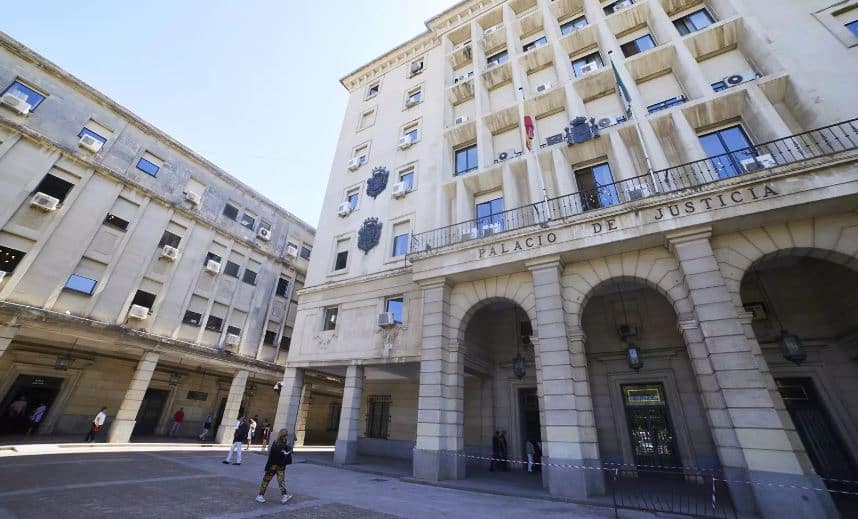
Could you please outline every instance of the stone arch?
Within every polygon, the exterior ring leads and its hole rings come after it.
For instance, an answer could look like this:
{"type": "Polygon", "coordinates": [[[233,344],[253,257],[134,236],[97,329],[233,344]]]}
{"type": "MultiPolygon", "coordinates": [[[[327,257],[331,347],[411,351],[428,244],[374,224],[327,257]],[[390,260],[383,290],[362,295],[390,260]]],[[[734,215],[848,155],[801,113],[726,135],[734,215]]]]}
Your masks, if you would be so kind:
{"type": "Polygon", "coordinates": [[[464,335],[471,318],[483,307],[493,302],[506,301],[518,305],[527,315],[533,325],[534,333],[537,333],[535,303],[531,273],[527,272],[518,273],[456,284],[450,293],[450,304],[449,326],[453,333],[453,337],[457,338],[460,344],[464,344],[464,335]]]}

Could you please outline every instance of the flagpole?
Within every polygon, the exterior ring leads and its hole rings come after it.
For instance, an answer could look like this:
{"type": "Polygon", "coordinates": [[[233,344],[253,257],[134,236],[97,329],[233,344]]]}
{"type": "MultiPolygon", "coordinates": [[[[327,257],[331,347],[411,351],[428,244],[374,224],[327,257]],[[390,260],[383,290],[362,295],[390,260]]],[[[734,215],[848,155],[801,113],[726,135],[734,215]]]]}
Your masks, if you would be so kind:
{"type": "Polygon", "coordinates": [[[631,106],[631,101],[627,90],[620,77],[613,60],[613,49],[608,52],[610,62],[614,73],[617,90],[619,96],[624,105],[627,119],[633,119],[633,123],[640,143],[645,160],[648,172],[653,182],[653,186],[656,193],[660,192],[659,184],[655,176],[648,150],[638,123],[637,119],[633,117],[631,106]]]}
{"type": "MultiPolygon", "coordinates": [[[[529,153],[532,155],[536,165],[536,173],[538,177],[543,194],[544,215],[544,222],[540,222],[540,225],[547,226],[549,221],[551,220],[549,199],[544,179],[542,175],[539,159],[534,149],[534,143],[538,143],[536,132],[536,126],[535,121],[531,119],[533,126],[533,138],[528,149],[529,153]]],[[[519,93],[523,108],[524,95],[522,87],[519,87],[519,93]]]]}

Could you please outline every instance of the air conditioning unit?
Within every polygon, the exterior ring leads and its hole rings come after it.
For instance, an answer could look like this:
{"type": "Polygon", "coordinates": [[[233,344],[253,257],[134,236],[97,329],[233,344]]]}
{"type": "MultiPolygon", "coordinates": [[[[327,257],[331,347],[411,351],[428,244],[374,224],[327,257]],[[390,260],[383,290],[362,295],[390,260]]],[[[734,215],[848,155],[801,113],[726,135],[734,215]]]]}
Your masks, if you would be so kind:
{"type": "Polygon", "coordinates": [[[404,135],[399,138],[398,145],[399,149],[406,149],[410,147],[413,143],[413,139],[411,135],[410,134],[408,135],[404,135]]]}
{"type": "Polygon", "coordinates": [[[405,196],[408,192],[408,185],[404,182],[398,182],[392,185],[392,196],[395,198],[401,198],[405,196]]]}
{"type": "Polygon", "coordinates": [[[758,76],[756,72],[752,70],[748,70],[735,74],[733,74],[724,78],[723,79],[724,84],[729,88],[757,79],[758,76]]]}
{"type": "Polygon", "coordinates": [[[45,211],[52,211],[56,210],[61,200],[41,192],[37,192],[31,200],[31,206],[32,206],[45,211]]]}
{"type": "Polygon", "coordinates": [[[257,232],[257,237],[265,241],[270,241],[272,236],[271,235],[271,230],[267,228],[260,228],[257,232]]]}
{"type": "Polygon", "coordinates": [[[296,258],[298,257],[298,249],[296,246],[289,244],[291,245],[287,245],[287,247],[285,251],[286,255],[287,255],[291,257],[296,258]]]}
{"type": "Polygon", "coordinates": [[[356,170],[361,166],[363,162],[361,158],[362,157],[355,157],[351,159],[350,159],[348,163],[348,169],[352,171],[356,170]]]}
{"type": "Polygon", "coordinates": [[[395,318],[393,312],[383,312],[378,315],[377,320],[377,326],[382,327],[390,327],[395,325],[395,318]]]}
{"type": "Polygon", "coordinates": [[[595,71],[599,69],[599,66],[597,62],[589,62],[581,66],[581,75],[586,74],[595,71]]]}
{"type": "Polygon", "coordinates": [[[503,151],[498,154],[498,159],[497,159],[499,162],[507,160],[517,155],[517,154],[516,150],[512,149],[508,149],[503,151]]]}
{"type": "Polygon", "coordinates": [[[148,318],[150,309],[146,307],[140,305],[132,304],[128,313],[128,317],[140,320],[144,320],[148,318]]]}
{"type": "Polygon", "coordinates": [[[221,267],[221,263],[217,261],[213,260],[209,260],[206,262],[205,269],[206,271],[212,274],[219,274],[221,267]]]}
{"type": "Polygon", "coordinates": [[[499,232],[500,232],[500,223],[496,222],[489,224],[483,225],[480,230],[481,230],[481,236],[490,236],[499,232]]]}
{"type": "Polygon", "coordinates": [[[350,202],[344,201],[339,204],[337,212],[338,216],[342,217],[346,217],[352,212],[352,208],[350,202]]]}
{"type": "Polygon", "coordinates": [[[461,115],[463,116],[456,117],[454,121],[454,125],[459,125],[464,123],[468,121],[469,117],[466,115],[461,115]]]}
{"type": "Polygon", "coordinates": [[[536,88],[536,92],[540,92],[539,93],[547,91],[551,89],[553,85],[549,82],[538,85],[536,88]]]}
{"type": "Polygon", "coordinates": [[[174,261],[178,259],[179,255],[179,250],[176,248],[168,245],[164,245],[162,249],[160,254],[160,258],[166,259],[170,261],[174,261]]]}
{"type": "Polygon", "coordinates": [[[649,197],[651,193],[647,185],[643,185],[633,189],[628,190],[629,201],[634,201],[649,197]]]}
{"type": "Polygon", "coordinates": [[[564,142],[564,138],[563,134],[555,134],[557,135],[553,135],[546,138],[546,145],[550,146],[553,145],[559,144],[563,142],[564,142]]]}
{"type": "Polygon", "coordinates": [[[635,3],[631,0],[624,0],[614,4],[614,12],[618,12],[625,9],[632,7],[635,3]]]}
{"type": "Polygon", "coordinates": [[[758,156],[740,161],[740,163],[746,172],[756,171],[773,167],[777,165],[777,163],[771,154],[764,154],[758,156]]]}
{"type": "Polygon", "coordinates": [[[5,271],[0,271],[0,282],[2,282],[9,273],[5,271]]]}
{"type": "Polygon", "coordinates": [[[484,34],[486,36],[495,32],[501,29],[503,25],[496,25],[485,29],[484,34]]]}
{"type": "Polygon", "coordinates": [[[21,94],[10,92],[6,92],[0,99],[0,103],[16,111],[21,115],[26,115],[31,111],[31,106],[27,101],[26,97],[21,94]]]}
{"type": "Polygon", "coordinates": [[[233,347],[239,346],[241,337],[238,335],[229,333],[227,334],[226,335],[226,345],[233,347]]]}
{"type": "Polygon", "coordinates": [[[462,230],[461,237],[462,241],[478,238],[478,230],[475,226],[474,228],[462,230]]]}
{"type": "Polygon", "coordinates": [[[191,203],[198,206],[201,202],[201,194],[191,191],[186,191],[184,194],[186,200],[191,203]]]}
{"type": "Polygon", "coordinates": [[[604,117],[596,119],[595,124],[601,129],[607,128],[614,125],[625,121],[625,117],[621,116],[616,117],[604,117]]]}
{"type": "Polygon", "coordinates": [[[421,60],[417,62],[413,62],[410,67],[410,72],[412,76],[417,74],[419,73],[423,70],[424,64],[421,60]]]}
{"type": "Polygon", "coordinates": [[[103,142],[87,134],[85,134],[80,137],[79,142],[79,146],[84,148],[93,153],[97,153],[103,147],[103,142]]]}

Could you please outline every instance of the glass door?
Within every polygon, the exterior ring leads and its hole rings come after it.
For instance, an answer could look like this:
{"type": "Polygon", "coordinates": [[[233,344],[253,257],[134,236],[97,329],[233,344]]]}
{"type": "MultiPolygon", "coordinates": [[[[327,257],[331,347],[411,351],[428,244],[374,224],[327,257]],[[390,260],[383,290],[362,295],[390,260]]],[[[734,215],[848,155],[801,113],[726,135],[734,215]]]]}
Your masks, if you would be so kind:
{"type": "MultiPolygon", "coordinates": [[[[699,136],[699,140],[711,162],[712,166],[719,178],[726,178],[742,174],[744,170],[741,164],[743,160],[755,157],[750,139],[741,126],[737,125],[699,136]]],[[[715,179],[704,179],[709,182],[715,179]]]]}
{"type": "Polygon", "coordinates": [[[640,466],[661,467],[678,467],[682,465],[676,446],[675,437],[662,384],[657,384],[629,385],[622,386],[623,397],[635,464],[640,466]]]}

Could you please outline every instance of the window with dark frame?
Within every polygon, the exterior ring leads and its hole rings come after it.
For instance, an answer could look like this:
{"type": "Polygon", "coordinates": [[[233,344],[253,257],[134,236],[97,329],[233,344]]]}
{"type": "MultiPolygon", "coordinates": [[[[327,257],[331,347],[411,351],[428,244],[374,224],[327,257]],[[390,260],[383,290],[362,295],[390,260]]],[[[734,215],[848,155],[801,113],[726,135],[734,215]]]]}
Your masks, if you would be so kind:
{"type": "Polygon", "coordinates": [[[673,22],[679,33],[683,36],[700,30],[714,23],[714,19],[706,9],[702,9],[677,19],[673,21],[673,22]]]}
{"type": "Polygon", "coordinates": [[[489,66],[496,66],[501,64],[509,60],[508,51],[504,50],[493,55],[487,58],[486,61],[489,66]]]}
{"type": "Polygon", "coordinates": [[[264,333],[263,344],[272,346],[275,344],[277,333],[276,331],[268,330],[264,333]]]}
{"type": "Polygon", "coordinates": [[[504,229],[504,220],[503,216],[504,210],[504,200],[502,196],[497,198],[479,203],[475,205],[475,211],[477,219],[477,226],[481,232],[488,226],[496,227],[495,233],[504,229]]]}
{"type": "Polygon", "coordinates": [[[153,177],[156,177],[161,167],[141,156],[137,163],[136,168],[153,177]]]}
{"type": "Polygon", "coordinates": [[[406,127],[403,131],[403,137],[409,137],[411,143],[416,143],[418,139],[418,133],[419,129],[418,125],[406,127]]]}
{"type": "Polygon", "coordinates": [[[30,106],[30,112],[35,111],[38,106],[46,99],[46,95],[42,94],[31,87],[16,79],[12,84],[3,91],[2,95],[10,93],[21,99],[25,99],[30,106]]]}
{"type": "Polygon", "coordinates": [[[339,427],[340,418],[341,412],[341,403],[331,402],[328,409],[327,432],[338,431],[339,427]]]}
{"type": "Polygon", "coordinates": [[[252,285],[256,285],[257,273],[249,268],[245,268],[242,280],[245,283],[252,285]]]}
{"type": "Polygon", "coordinates": [[[422,89],[417,89],[412,91],[408,94],[407,103],[411,105],[418,104],[422,101],[422,89]]]}
{"type": "Polygon", "coordinates": [[[211,252],[208,252],[203,264],[205,266],[210,261],[214,261],[218,263],[222,263],[222,257],[218,255],[211,252]]]}
{"type": "Polygon", "coordinates": [[[606,15],[610,15],[623,9],[624,8],[617,5],[626,2],[633,4],[635,3],[634,0],[618,0],[604,7],[604,11],[606,15]]]}
{"type": "Polygon", "coordinates": [[[335,259],[333,271],[344,270],[347,266],[348,258],[348,250],[347,250],[337,252],[335,259]]]}
{"type": "Polygon", "coordinates": [[[347,200],[349,204],[350,210],[354,211],[357,207],[359,200],[360,192],[359,190],[355,190],[347,193],[347,200]]]}
{"type": "Polygon", "coordinates": [[[224,274],[234,278],[238,278],[240,268],[239,264],[228,260],[224,268],[224,274]]]}
{"type": "Polygon", "coordinates": [[[368,87],[367,94],[366,98],[370,98],[374,97],[379,93],[380,89],[380,85],[381,84],[378,83],[371,85],[368,87]]]}
{"type": "Polygon", "coordinates": [[[71,274],[64,287],[65,290],[81,293],[87,295],[92,295],[98,281],[96,280],[76,274],[71,274]]]}
{"type": "Polygon", "coordinates": [[[741,161],[756,157],[753,150],[751,140],[741,125],[735,125],[697,136],[712,164],[712,168],[720,178],[727,178],[739,175],[745,172],[741,161]]]}
{"type": "Polygon", "coordinates": [[[309,260],[310,258],[311,253],[311,249],[305,246],[301,246],[300,256],[301,258],[309,260]]]}
{"type": "Polygon", "coordinates": [[[399,176],[399,181],[405,184],[407,191],[412,191],[414,187],[414,172],[412,168],[408,170],[400,173],[399,176]]]}
{"type": "Polygon", "coordinates": [[[385,302],[385,311],[393,314],[396,323],[403,323],[404,301],[403,297],[399,296],[400,297],[396,297],[388,298],[385,302]]]}
{"type": "Polygon", "coordinates": [[[26,253],[18,250],[3,246],[0,246],[0,271],[10,273],[14,271],[26,253]]]}
{"type": "Polygon", "coordinates": [[[597,66],[597,70],[604,67],[604,63],[598,51],[577,59],[574,59],[571,63],[575,77],[580,77],[585,74],[583,67],[594,62],[597,66]]]}
{"type": "Polygon", "coordinates": [[[282,350],[289,351],[289,350],[291,343],[291,337],[285,336],[285,335],[281,337],[280,345],[280,349],[282,350]]]}
{"type": "Polygon", "coordinates": [[[256,218],[251,214],[245,212],[242,217],[239,223],[244,227],[250,230],[254,229],[256,218]]]}
{"type": "Polygon", "coordinates": [[[277,286],[275,291],[275,295],[285,298],[288,298],[289,285],[290,283],[288,279],[278,278],[277,286]]]}
{"type": "Polygon", "coordinates": [[[401,234],[396,235],[393,239],[392,256],[396,257],[405,255],[408,251],[409,247],[409,243],[410,233],[406,232],[401,234]]]}
{"type": "Polygon", "coordinates": [[[86,135],[98,141],[102,144],[106,143],[107,139],[99,134],[85,127],[81,129],[78,135],[79,138],[86,135]]]}
{"type": "Polygon", "coordinates": [[[858,20],[856,20],[845,24],[845,27],[851,32],[853,36],[858,37],[858,20]]]}
{"type": "Polygon", "coordinates": [[[141,290],[137,290],[131,304],[132,305],[137,305],[151,309],[153,306],[156,298],[156,294],[149,293],[141,290]]]}
{"type": "Polygon", "coordinates": [[[581,16],[574,19],[563,23],[560,26],[561,35],[566,35],[572,32],[576,29],[585,27],[589,24],[585,16],[581,16]]]}
{"type": "Polygon", "coordinates": [[[260,230],[265,230],[269,232],[270,233],[272,229],[272,224],[264,220],[260,222],[259,227],[260,230]]]}
{"type": "Polygon", "coordinates": [[[619,201],[619,196],[614,181],[609,163],[606,162],[583,168],[575,171],[575,177],[583,210],[585,211],[617,204],[619,201]]]}
{"type": "Polygon", "coordinates": [[[115,215],[108,213],[105,218],[103,222],[104,224],[122,231],[127,231],[127,229],[130,224],[131,223],[115,215]]]}
{"type": "Polygon", "coordinates": [[[236,221],[238,217],[239,209],[235,206],[229,203],[226,203],[223,210],[222,214],[231,220],[236,221]]]}
{"type": "Polygon", "coordinates": [[[75,185],[51,174],[46,174],[34,190],[34,193],[40,192],[58,199],[62,204],[69,192],[75,185]]]}
{"type": "Polygon", "coordinates": [[[621,50],[626,57],[630,57],[656,47],[656,43],[650,34],[647,34],[621,45],[621,50]]]}
{"type": "Polygon", "coordinates": [[[230,334],[238,336],[242,335],[241,334],[242,329],[235,326],[228,326],[227,329],[227,333],[230,334]]]}
{"type": "Polygon", "coordinates": [[[169,231],[165,231],[158,245],[158,248],[161,248],[165,246],[169,246],[174,248],[178,248],[181,240],[181,237],[169,231]]]}
{"type": "Polygon", "coordinates": [[[210,331],[221,332],[223,328],[223,318],[214,316],[215,315],[210,315],[206,322],[205,329],[210,331]]]}
{"type": "Polygon", "coordinates": [[[522,46],[522,52],[527,52],[539,46],[543,45],[547,43],[547,39],[546,35],[536,39],[522,46]]]}
{"type": "Polygon", "coordinates": [[[368,398],[368,404],[366,424],[366,437],[384,439],[388,438],[390,417],[391,395],[373,395],[368,398]]]}
{"type": "Polygon", "coordinates": [[[469,146],[457,149],[454,152],[455,175],[463,174],[478,169],[477,145],[474,144],[469,146]]]}
{"type": "Polygon", "coordinates": [[[185,324],[192,326],[197,327],[201,326],[202,320],[202,314],[188,310],[184,314],[182,321],[185,324]]]}
{"type": "Polygon", "coordinates": [[[323,331],[328,331],[335,330],[336,326],[336,322],[338,313],[338,307],[328,307],[324,309],[323,318],[323,331]]]}

